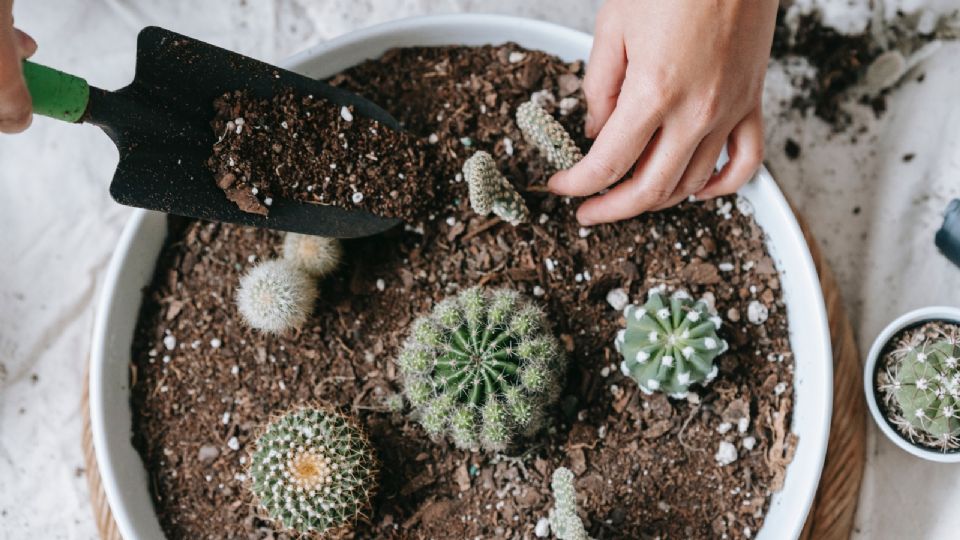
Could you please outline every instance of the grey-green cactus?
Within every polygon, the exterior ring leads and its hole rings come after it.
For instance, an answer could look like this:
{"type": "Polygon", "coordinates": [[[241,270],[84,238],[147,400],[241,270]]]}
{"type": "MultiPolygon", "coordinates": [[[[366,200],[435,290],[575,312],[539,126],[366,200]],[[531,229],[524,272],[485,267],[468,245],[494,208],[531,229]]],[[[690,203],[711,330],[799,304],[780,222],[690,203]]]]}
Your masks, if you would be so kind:
{"type": "Polygon", "coordinates": [[[471,208],[480,215],[487,215],[492,211],[502,219],[515,226],[528,220],[529,211],[523,199],[508,180],[500,173],[492,156],[484,151],[478,151],[464,163],[463,170],[464,177],[468,185],[471,208]]]}
{"type": "Polygon", "coordinates": [[[433,438],[449,435],[458,447],[468,449],[502,450],[521,435],[531,435],[543,427],[546,409],[559,397],[566,360],[541,311],[511,290],[488,290],[475,286],[439,303],[431,314],[416,321],[397,361],[404,379],[404,391],[426,432],[433,438]]]}
{"type": "Polygon", "coordinates": [[[548,112],[533,101],[529,101],[520,105],[516,112],[516,122],[526,140],[540,151],[551,165],[560,170],[568,169],[572,167],[583,158],[582,152],[561,124],[548,112]]]}
{"type": "Polygon", "coordinates": [[[241,279],[236,294],[236,303],[241,314],[247,324],[254,328],[271,333],[280,333],[290,329],[301,327],[308,319],[317,296],[316,282],[304,271],[286,260],[268,260],[260,263],[249,270],[241,279]]]}
{"type": "Polygon", "coordinates": [[[629,305],[624,310],[627,328],[618,332],[615,342],[616,348],[623,356],[621,371],[636,381],[643,392],[649,394],[655,391],[666,392],[670,397],[681,398],[685,397],[691,384],[697,383],[705,385],[715,378],[718,372],[714,359],[727,349],[727,343],[716,335],[721,324],[720,317],[711,314],[707,304],[703,301],[694,301],[685,291],[677,291],[667,300],[659,290],[652,290],[644,306],[629,305]]]}
{"type": "Polygon", "coordinates": [[[573,483],[574,475],[570,470],[564,467],[560,467],[555,470],[552,476],[551,485],[555,501],[554,507],[549,514],[549,520],[550,528],[554,536],[560,540],[590,540],[583,523],[577,513],[576,494],[573,483]]]}
{"type": "Polygon", "coordinates": [[[306,235],[289,232],[285,234],[283,246],[283,257],[315,278],[321,278],[333,272],[340,263],[342,256],[342,248],[338,239],[325,237],[306,235]]]}
{"type": "Polygon", "coordinates": [[[929,446],[947,450],[960,448],[960,348],[960,340],[955,336],[945,336],[934,340],[924,339],[918,343],[893,350],[889,355],[885,383],[881,388],[887,396],[888,419],[913,440],[929,446]]]}
{"type": "Polygon", "coordinates": [[[335,411],[318,408],[303,408],[287,414],[270,424],[257,441],[250,468],[253,493],[266,513],[284,528],[302,533],[332,534],[350,529],[358,520],[367,515],[373,493],[376,489],[377,461],[366,435],[351,419],[335,411]]]}

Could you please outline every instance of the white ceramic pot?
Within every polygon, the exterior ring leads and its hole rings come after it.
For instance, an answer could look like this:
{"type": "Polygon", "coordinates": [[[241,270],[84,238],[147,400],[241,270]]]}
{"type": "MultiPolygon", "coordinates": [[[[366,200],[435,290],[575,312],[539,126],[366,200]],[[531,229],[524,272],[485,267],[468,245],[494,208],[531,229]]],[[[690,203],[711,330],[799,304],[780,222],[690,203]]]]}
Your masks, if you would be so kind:
{"type": "Polygon", "coordinates": [[[960,325],[960,308],[944,306],[933,306],[913,310],[899,317],[886,326],[873,342],[866,359],[864,367],[864,391],[869,409],[876,424],[887,438],[902,449],[915,456],[929,461],[945,463],[960,463],[960,452],[946,453],[916,445],[898,433],[894,427],[889,423],[878,405],[876,388],[874,384],[878,361],[887,343],[902,330],[928,321],[941,320],[960,325]]]}
{"type": "MultiPolygon", "coordinates": [[[[147,476],[142,461],[131,444],[131,418],[128,370],[131,344],[144,289],[149,284],[166,232],[166,216],[138,210],[127,224],[109,266],[95,324],[90,375],[90,409],[96,455],[105,491],[120,531],[127,540],[163,538],[149,493],[147,476]]],[[[764,540],[798,537],[818,484],[827,445],[832,399],[832,360],[828,324],[817,275],[803,236],[790,208],[769,173],[763,168],[740,194],[753,207],[755,217],[768,236],[768,246],[779,271],[790,323],[791,342],[795,355],[795,401],[792,430],[800,439],[782,491],[773,495],[766,521],[756,538],[764,540]]],[[[315,77],[327,77],[395,47],[416,46],[497,44],[512,41],[528,48],[545,50],[569,61],[588,58],[592,38],[587,34],[543,22],[493,15],[445,15],[402,20],[360,30],[305,51],[284,62],[285,67],[315,77]]]]}

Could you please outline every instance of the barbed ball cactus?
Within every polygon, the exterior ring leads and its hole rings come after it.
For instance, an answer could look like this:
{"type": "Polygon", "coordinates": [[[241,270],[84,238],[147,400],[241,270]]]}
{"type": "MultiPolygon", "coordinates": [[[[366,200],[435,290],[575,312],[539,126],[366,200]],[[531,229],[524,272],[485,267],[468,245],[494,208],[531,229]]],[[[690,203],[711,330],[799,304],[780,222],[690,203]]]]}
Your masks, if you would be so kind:
{"type": "Polygon", "coordinates": [[[473,210],[480,215],[487,215],[492,211],[502,219],[515,226],[528,220],[529,216],[529,211],[523,199],[508,180],[500,173],[492,156],[484,151],[478,151],[464,163],[463,170],[464,177],[468,185],[470,202],[473,210]]]}
{"type": "Polygon", "coordinates": [[[531,100],[520,105],[516,112],[516,122],[526,140],[540,151],[551,165],[560,170],[568,169],[572,167],[583,158],[582,152],[561,124],[548,112],[539,105],[531,100]]]}
{"type": "Polygon", "coordinates": [[[506,290],[488,290],[476,286],[439,303],[431,314],[417,320],[397,361],[403,376],[405,395],[413,407],[420,422],[431,437],[450,436],[456,446],[466,449],[503,450],[520,435],[531,435],[543,427],[546,409],[559,397],[566,360],[555,337],[551,334],[542,311],[526,301],[517,292],[506,290]]]}
{"type": "Polygon", "coordinates": [[[890,420],[912,439],[928,446],[948,450],[960,448],[960,346],[960,339],[954,336],[931,340],[924,340],[915,345],[897,349],[890,353],[886,383],[881,388],[897,406],[887,407],[890,420]]]}
{"type": "Polygon", "coordinates": [[[241,279],[236,294],[236,303],[243,318],[249,326],[270,333],[279,333],[302,326],[307,320],[312,311],[317,295],[316,283],[307,273],[285,260],[268,260],[260,263],[249,270],[241,279]]]}
{"type": "Polygon", "coordinates": [[[335,411],[317,408],[303,408],[287,414],[270,424],[257,441],[250,468],[253,493],[267,514],[286,529],[304,533],[331,534],[348,530],[368,512],[372,496],[377,486],[377,462],[371,446],[365,434],[351,419],[335,411]]]}
{"type": "Polygon", "coordinates": [[[727,343],[716,335],[721,323],[719,317],[711,314],[707,304],[703,301],[694,301],[685,291],[677,291],[667,300],[659,290],[652,290],[644,306],[629,305],[623,310],[628,326],[619,332],[615,341],[616,348],[623,356],[621,371],[636,381],[643,392],[649,394],[655,391],[662,391],[674,398],[685,398],[691,385],[696,383],[704,385],[713,380],[719,372],[713,360],[727,349],[727,343]]]}
{"type": "Polygon", "coordinates": [[[283,248],[283,257],[315,278],[322,278],[333,272],[341,262],[343,252],[340,242],[335,238],[331,238],[293,233],[285,233],[283,248]]]}
{"type": "Polygon", "coordinates": [[[549,520],[550,528],[554,536],[560,540],[590,540],[583,523],[577,513],[576,494],[573,483],[574,475],[570,470],[564,467],[560,467],[555,470],[552,476],[551,485],[555,501],[554,507],[549,514],[549,520]]]}

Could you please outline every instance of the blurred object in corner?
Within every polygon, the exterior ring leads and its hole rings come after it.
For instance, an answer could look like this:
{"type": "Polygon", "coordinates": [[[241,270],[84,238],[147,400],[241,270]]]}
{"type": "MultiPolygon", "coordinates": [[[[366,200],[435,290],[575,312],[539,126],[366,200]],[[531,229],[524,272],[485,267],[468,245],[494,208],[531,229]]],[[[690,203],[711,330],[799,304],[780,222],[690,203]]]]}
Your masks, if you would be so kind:
{"type": "Polygon", "coordinates": [[[947,207],[945,214],[944,222],[941,228],[937,233],[935,239],[936,245],[945,256],[956,265],[960,268],[960,199],[953,199],[947,207]]]}

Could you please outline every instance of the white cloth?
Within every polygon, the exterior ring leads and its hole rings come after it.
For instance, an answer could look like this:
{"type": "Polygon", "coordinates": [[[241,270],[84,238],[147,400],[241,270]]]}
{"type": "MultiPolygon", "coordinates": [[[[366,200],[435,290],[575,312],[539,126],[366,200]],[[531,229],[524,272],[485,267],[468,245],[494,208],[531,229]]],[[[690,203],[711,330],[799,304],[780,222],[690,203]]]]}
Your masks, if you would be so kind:
{"type": "MultiPolygon", "coordinates": [[[[111,142],[94,127],[66,125],[39,117],[25,135],[0,137],[0,364],[0,447],[0,538],[96,538],[96,533],[82,471],[80,395],[98,282],[130,210],[113,204],[106,191],[117,157],[111,142]]],[[[933,249],[932,236],[949,197],[960,197],[960,108],[954,95],[960,84],[960,44],[947,45],[918,69],[927,74],[924,83],[908,83],[893,93],[888,113],[853,142],[848,134],[830,137],[828,128],[816,119],[777,120],[768,124],[768,158],[780,182],[810,222],[838,276],[863,351],[886,322],[907,309],[933,303],[960,305],[960,270],[951,266],[933,249]],[[803,153],[793,162],[782,151],[787,136],[799,142],[803,153]],[[917,154],[909,164],[900,159],[905,153],[917,154]]],[[[276,61],[320,41],[377,22],[419,14],[467,11],[497,12],[546,19],[589,32],[599,0],[399,0],[255,1],[117,0],[20,2],[15,7],[16,22],[41,44],[35,60],[84,76],[94,85],[112,90],[127,84],[133,77],[136,32],[145,25],[156,24],[268,61],[276,61]]],[[[960,513],[953,511],[960,492],[960,468],[923,463],[894,448],[874,430],[858,520],[858,538],[949,538],[960,528],[960,513]]]]}

